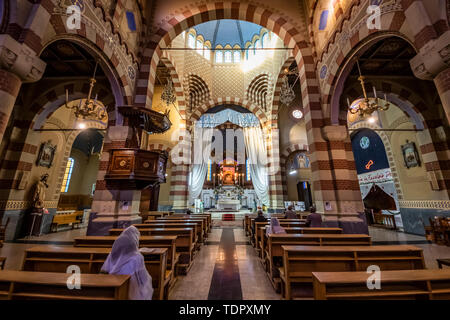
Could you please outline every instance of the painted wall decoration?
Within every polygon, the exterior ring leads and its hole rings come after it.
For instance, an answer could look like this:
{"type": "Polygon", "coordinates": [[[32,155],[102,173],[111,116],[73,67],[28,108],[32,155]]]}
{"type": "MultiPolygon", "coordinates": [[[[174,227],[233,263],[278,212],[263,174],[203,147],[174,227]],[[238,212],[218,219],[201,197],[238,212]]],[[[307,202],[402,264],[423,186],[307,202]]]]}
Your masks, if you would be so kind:
{"type": "Polygon", "coordinates": [[[354,155],[358,175],[379,170],[382,169],[389,168],[389,164],[384,145],[381,139],[375,131],[368,129],[362,129],[352,135],[352,148],[354,155]]]}
{"type": "Polygon", "coordinates": [[[120,34],[124,37],[126,42],[131,50],[137,55],[139,50],[138,45],[140,40],[140,36],[142,29],[140,9],[139,8],[136,1],[127,0],[122,2],[124,6],[123,10],[120,10],[119,16],[117,18],[120,30],[120,34]]]}
{"type": "Polygon", "coordinates": [[[408,142],[408,140],[406,140],[406,144],[402,145],[401,147],[405,164],[406,168],[416,167],[420,167],[421,163],[420,160],[415,143],[413,142],[408,142]]]}
{"type": "Polygon", "coordinates": [[[50,140],[46,142],[41,144],[40,150],[38,156],[36,164],[39,166],[50,168],[52,165],[57,146],[52,144],[50,140]]]}

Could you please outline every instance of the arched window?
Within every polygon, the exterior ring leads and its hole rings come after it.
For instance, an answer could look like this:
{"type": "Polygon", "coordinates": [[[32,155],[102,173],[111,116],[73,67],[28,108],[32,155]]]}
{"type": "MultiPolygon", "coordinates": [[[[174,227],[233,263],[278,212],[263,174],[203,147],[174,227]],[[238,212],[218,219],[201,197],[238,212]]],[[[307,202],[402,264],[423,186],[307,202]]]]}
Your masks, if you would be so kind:
{"type": "Polygon", "coordinates": [[[204,53],[203,51],[204,56],[207,60],[211,60],[210,59],[211,52],[209,47],[208,46],[204,46],[204,53]]]}
{"type": "Polygon", "coordinates": [[[201,55],[203,55],[203,44],[201,40],[197,40],[197,44],[196,49],[197,47],[197,53],[201,55]]]}
{"type": "Polygon", "coordinates": [[[248,59],[252,59],[254,55],[254,48],[251,46],[249,46],[248,49],[248,59]]]}
{"type": "Polygon", "coordinates": [[[234,51],[233,55],[234,63],[239,63],[241,60],[241,54],[240,50],[235,50],[237,51],[234,51]]]}
{"type": "Polygon", "coordinates": [[[71,177],[74,164],[74,160],[73,158],[69,158],[67,163],[61,188],[61,193],[67,193],[68,191],[71,177]]]}
{"type": "Polygon", "coordinates": [[[256,40],[255,43],[255,55],[259,55],[258,56],[262,53],[261,50],[257,50],[260,49],[261,49],[261,44],[260,40],[256,40]]]}
{"type": "Polygon", "coordinates": [[[195,48],[195,36],[193,34],[189,34],[188,39],[188,46],[191,48],[195,48]]]}
{"type": "Polygon", "coordinates": [[[232,63],[232,52],[230,51],[226,51],[224,57],[224,62],[227,63],[232,63]]]}
{"type": "Polygon", "coordinates": [[[223,63],[223,52],[221,50],[217,50],[215,53],[215,62],[218,63],[223,63]]]}
{"type": "Polygon", "coordinates": [[[267,33],[264,33],[262,37],[262,46],[263,48],[267,47],[268,43],[267,44],[268,40],[268,36],[267,33]]]}

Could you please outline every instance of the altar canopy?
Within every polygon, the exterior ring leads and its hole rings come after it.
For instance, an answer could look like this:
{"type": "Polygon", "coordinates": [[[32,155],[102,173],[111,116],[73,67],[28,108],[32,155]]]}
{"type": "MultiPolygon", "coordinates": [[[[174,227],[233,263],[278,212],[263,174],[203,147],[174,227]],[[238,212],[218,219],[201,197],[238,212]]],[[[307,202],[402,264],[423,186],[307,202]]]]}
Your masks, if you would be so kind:
{"type": "Polygon", "coordinates": [[[193,204],[195,199],[198,199],[200,195],[203,188],[204,183],[208,168],[208,161],[210,157],[211,151],[211,145],[213,133],[213,129],[208,128],[194,127],[194,142],[196,147],[193,148],[194,152],[194,156],[193,163],[189,176],[189,203],[193,204]]]}
{"type": "Polygon", "coordinates": [[[264,206],[269,206],[270,202],[269,193],[269,179],[266,165],[268,164],[267,155],[267,151],[265,142],[261,128],[259,127],[248,127],[243,129],[245,142],[246,151],[248,156],[250,172],[255,192],[257,196],[264,206]]]}
{"type": "Polygon", "coordinates": [[[196,123],[196,127],[205,128],[214,128],[226,122],[230,122],[243,128],[252,127],[259,127],[259,120],[254,114],[250,113],[241,113],[231,109],[226,109],[217,113],[209,114],[203,114],[200,118],[196,123]]]}
{"type": "Polygon", "coordinates": [[[359,182],[362,198],[365,199],[373,187],[377,186],[388,195],[393,198],[396,204],[396,207],[399,208],[398,200],[394,182],[390,168],[386,168],[380,170],[358,175],[359,182]]]}

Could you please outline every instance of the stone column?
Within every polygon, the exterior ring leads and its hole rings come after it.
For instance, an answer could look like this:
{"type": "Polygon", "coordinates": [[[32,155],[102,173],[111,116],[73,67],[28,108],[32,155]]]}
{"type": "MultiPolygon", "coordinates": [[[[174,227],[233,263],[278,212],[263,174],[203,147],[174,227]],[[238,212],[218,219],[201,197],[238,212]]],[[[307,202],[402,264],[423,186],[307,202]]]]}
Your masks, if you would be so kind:
{"type": "Polygon", "coordinates": [[[361,196],[359,185],[350,138],[348,134],[348,130],[346,126],[327,126],[322,128],[322,134],[324,139],[328,145],[327,149],[329,162],[323,161],[319,162],[319,171],[327,172],[331,184],[322,188],[324,195],[323,203],[325,216],[329,219],[335,219],[347,221],[357,220],[358,212],[363,212],[364,208],[361,196]]]}
{"type": "Polygon", "coordinates": [[[434,82],[436,86],[438,92],[447,118],[448,123],[450,123],[450,68],[447,68],[439,73],[434,79],[434,82]]]}
{"type": "Polygon", "coordinates": [[[0,141],[2,141],[11,114],[17,97],[22,83],[21,79],[16,75],[10,72],[4,70],[0,70],[0,127],[0,141]]]}
{"type": "Polygon", "coordinates": [[[2,33],[0,36],[0,141],[2,139],[22,83],[25,82],[34,82],[39,80],[44,72],[46,64],[36,56],[36,53],[23,44],[16,41],[10,36],[2,33]]]}

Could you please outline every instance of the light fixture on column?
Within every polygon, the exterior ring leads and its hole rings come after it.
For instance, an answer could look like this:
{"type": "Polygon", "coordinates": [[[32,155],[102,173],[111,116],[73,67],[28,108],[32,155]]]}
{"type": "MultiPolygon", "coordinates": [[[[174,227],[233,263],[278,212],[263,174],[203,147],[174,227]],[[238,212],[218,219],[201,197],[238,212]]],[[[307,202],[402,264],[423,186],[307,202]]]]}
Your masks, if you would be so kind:
{"type": "Polygon", "coordinates": [[[359,103],[353,106],[350,103],[349,99],[347,98],[348,107],[348,111],[352,114],[358,114],[362,118],[367,116],[371,116],[375,111],[387,111],[389,108],[389,103],[387,102],[386,93],[385,96],[385,101],[384,105],[381,105],[380,100],[382,100],[377,97],[377,93],[375,87],[373,87],[374,97],[375,100],[369,100],[366,90],[365,85],[365,81],[364,83],[365,77],[361,73],[360,65],[358,60],[357,62],[358,69],[359,73],[359,77],[358,80],[360,81],[364,97],[359,103]]]}
{"type": "Polygon", "coordinates": [[[74,104],[70,106],[69,103],[69,96],[68,89],[66,89],[66,96],[65,107],[74,111],[76,117],[82,119],[91,119],[103,121],[106,121],[107,117],[107,111],[105,107],[101,104],[97,103],[97,99],[98,95],[97,94],[94,100],[91,99],[92,95],[93,88],[96,82],[95,77],[98,66],[98,62],[97,61],[95,68],[93,76],[90,80],[90,86],[87,98],[85,100],[81,99],[78,105],[74,104]]]}

